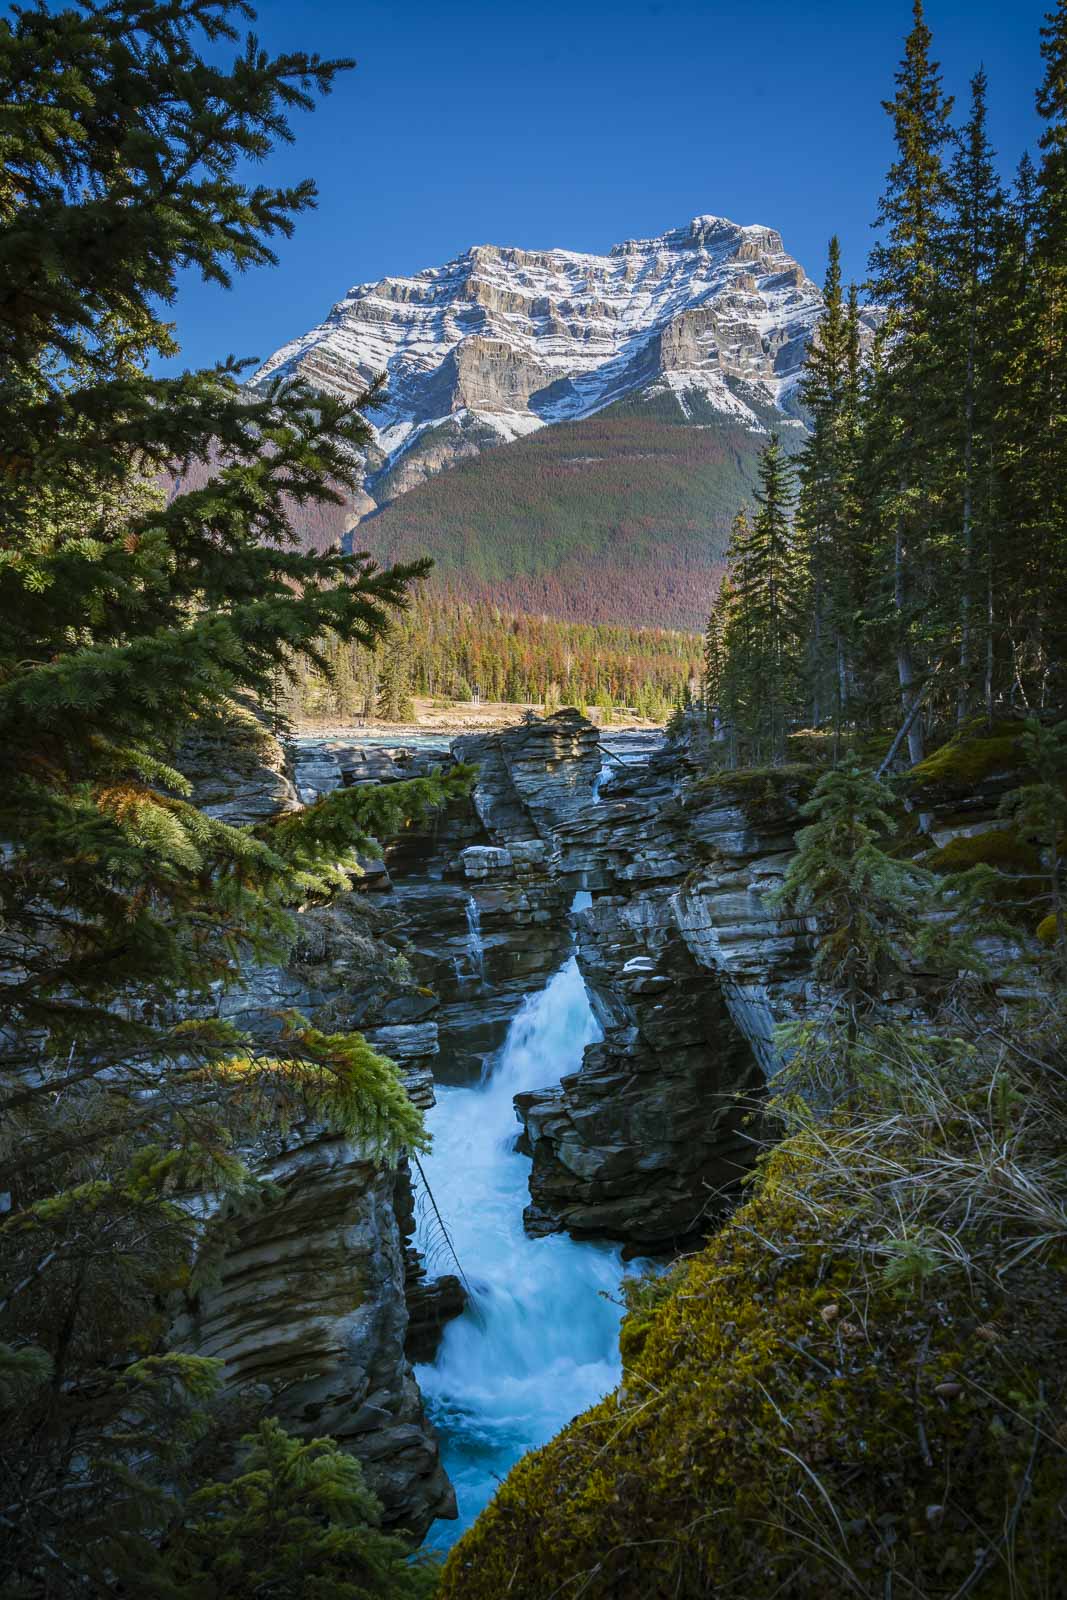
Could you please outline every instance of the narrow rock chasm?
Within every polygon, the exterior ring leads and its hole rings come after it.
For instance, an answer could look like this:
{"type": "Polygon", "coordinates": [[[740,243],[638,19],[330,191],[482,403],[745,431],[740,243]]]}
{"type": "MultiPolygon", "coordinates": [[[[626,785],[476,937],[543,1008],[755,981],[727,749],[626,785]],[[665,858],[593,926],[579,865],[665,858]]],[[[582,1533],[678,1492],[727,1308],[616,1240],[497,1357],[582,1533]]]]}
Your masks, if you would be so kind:
{"type": "MultiPolygon", "coordinates": [[[[750,1125],[767,1065],[762,1035],[785,1013],[804,958],[804,931],[782,929],[762,906],[760,885],[790,842],[791,813],[752,824],[739,805],[693,805],[687,753],[650,736],[608,739],[575,711],[454,742],[451,756],[479,767],[473,797],[392,842],[348,895],[302,914],[298,943],[285,966],[261,969],[246,990],[225,1003],[236,1014],[296,1006],[321,1027],[357,1029],[399,1064],[435,1138],[432,1153],[385,1172],[359,1147],[298,1126],[258,1158],[285,1198],[241,1219],[215,1219],[218,1280],[187,1305],[176,1329],[185,1347],[221,1355],[234,1392],[253,1393],[295,1432],[332,1433],[359,1457],[391,1525],[444,1546],[476,1515],[512,1464],[618,1381],[619,1282],[634,1258],[665,1260],[700,1239],[731,1200],[755,1149],[750,1125]]],[[[398,781],[450,757],[437,740],[402,750],[337,739],[299,739],[271,780],[275,803],[305,804],[341,784],[398,781]]],[[[243,805],[254,788],[247,774],[233,804],[243,805]]]]}

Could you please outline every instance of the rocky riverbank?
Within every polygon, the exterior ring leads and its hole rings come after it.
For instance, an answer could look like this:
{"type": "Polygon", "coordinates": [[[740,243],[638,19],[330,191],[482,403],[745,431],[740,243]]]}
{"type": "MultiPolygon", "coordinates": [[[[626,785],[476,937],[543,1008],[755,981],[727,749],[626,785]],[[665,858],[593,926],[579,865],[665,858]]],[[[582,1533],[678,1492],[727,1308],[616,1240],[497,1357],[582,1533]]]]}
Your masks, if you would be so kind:
{"type": "MultiPolygon", "coordinates": [[[[607,761],[599,729],[573,710],[453,741],[452,754],[303,737],[286,751],[252,718],[231,738],[186,753],[199,803],[238,825],[313,801],[341,785],[401,782],[453,757],[478,768],[473,795],[391,840],[346,894],[300,913],[298,938],[285,964],[259,970],[245,990],[224,1000],[227,1014],[264,1020],[291,1006],[327,1030],[357,1030],[400,1065],[415,1102],[431,1107],[435,1083],[475,1083],[527,997],[542,991],[571,951],[570,902],[583,889],[592,902],[576,919],[576,958],[602,1035],[556,1087],[524,1090],[514,1098],[522,1147],[532,1160],[526,1231],[618,1240],[633,1254],[670,1253],[697,1241],[732,1203],[753,1158],[762,1088],[778,1066],[773,1029],[819,1003],[810,979],[811,929],[778,913],[770,897],[786,871],[813,771],[798,767],[758,773],[712,773],[681,744],[607,761]]],[[[415,1189],[407,1162],[387,1170],[365,1149],[303,1124],[255,1152],[255,1171],[272,1184],[271,1197],[244,1216],[207,1215],[215,1275],[178,1313],[177,1332],[184,1348],[222,1357],[233,1393],[251,1396],[299,1433],[332,1433],[359,1457],[392,1525],[418,1536],[455,1507],[410,1364],[432,1359],[445,1322],[464,1308],[465,1288],[454,1270],[434,1277],[414,1249],[415,1189]]],[[[915,799],[938,849],[987,828],[1005,777],[993,769],[965,803],[940,772],[919,779],[915,799]]]]}

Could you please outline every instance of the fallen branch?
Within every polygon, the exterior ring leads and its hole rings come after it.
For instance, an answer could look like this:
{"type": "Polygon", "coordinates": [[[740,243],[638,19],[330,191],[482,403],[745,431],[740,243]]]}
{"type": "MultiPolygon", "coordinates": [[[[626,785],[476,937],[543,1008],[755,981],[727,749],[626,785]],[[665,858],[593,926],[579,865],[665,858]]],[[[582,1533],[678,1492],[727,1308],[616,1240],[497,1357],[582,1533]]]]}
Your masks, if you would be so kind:
{"type": "Polygon", "coordinates": [[[875,774],[876,779],[881,779],[894,760],[899,749],[914,722],[943,663],[943,657],[933,669],[914,701],[894,739],[886,756],[875,774]]]}

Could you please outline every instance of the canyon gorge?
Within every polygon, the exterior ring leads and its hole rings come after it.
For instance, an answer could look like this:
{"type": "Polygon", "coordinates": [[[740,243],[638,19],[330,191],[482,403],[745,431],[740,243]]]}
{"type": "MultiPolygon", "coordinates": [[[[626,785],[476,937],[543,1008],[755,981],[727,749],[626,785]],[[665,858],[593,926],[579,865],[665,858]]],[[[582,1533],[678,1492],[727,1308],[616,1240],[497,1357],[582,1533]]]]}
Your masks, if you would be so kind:
{"type": "Polygon", "coordinates": [[[255,1163],[286,1198],[243,1217],[208,1223],[219,1270],[174,1323],[180,1347],[223,1359],[229,1387],[268,1406],[298,1433],[331,1433],[359,1458],[391,1524],[434,1542],[453,1537],[457,1489],[464,1526],[515,1460],[618,1382],[619,1281],[635,1259],[665,1261],[697,1240],[734,1196],[754,1148],[750,1120],[769,1061],[770,1031],[803,989],[805,937],[760,908],[760,893],[782,873],[799,799],[788,782],[750,807],[741,793],[701,795],[683,747],[663,747],[659,734],[604,734],[573,710],[497,733],[464,736],[447,749],[301,737],[284,749],[258,726],[245,754],[215,744],[186,756],[201,806],[235,823],[311,802],[341,785],[397,781],[455,759],[478,767],[472,796],[391,841],[346,895],[300,913],[298,940],[286,965],[262,968],[223,1007],[242,1023],[295,1007],[321,1028],[355,1028],[399,1065],[433,1135],[433,1153],[385,1168],[365,1150],[305,1123],[273,1138],[255,1163]]]}
{"type": "MultiPolygon", "coordinates": [[[[433,1138],[432,1149],[385,1166],[365,1147],[302,1122],[255,1150],[255,1165],[283,1197],[239,1218],[209,1217],[204,1240],[219,1260],[215,1277],[176,1317],[172,1335],[182,1349],[223,1359],[228,1388],[304,1437],[328,1432],[358,1458],[391,1526],[442,1551],[478,1516],[516,1463],[619,1385],[623,1279],[665,1273],[733,1213],[763,1137],[763,1092],[780,1065],[775,1029],[815,1012],[826,998],[813,979],[814,926],[775,905],[816,774],[810,765],[737,772],[709,767],[706,733],[695,719],[681,736],[602,730],[573,709],[487,734],[414,736],[400,748],[389,734],[298,735],[283,746],[256,721],[184,756],[202,807],[235,823],[310,804],[342,787],[398,782],[458,762],[476,771],[471,793],[392,837],[346,893],[300,912],[298,937],[286,964],[262,968],[223,1003],[229,1016],[259,1023],[293,1006],[322,1028],[356,1029],[398,1065],[433,1138]]],[[[936,775],[913,783],[912,805],[936,850],[995,829],[998,798],[1018,778],[1006,742],[979,785],[936,775]]],[[[899,997],[902,1015],[923,1005],[921,972],[899,997]]],[[[1007,966],[1005,948],[989,939],[992,967],[1007,966]]]]}
{"type": "MultiPolygon", "coordinates": [[[[307,804],[341,786],[398,781],[458,759],[478,769],[472,794],[390,841],[348,893],[300,913],[298,940],[286,965],[264,968],[224,1006],[246,1023],[294,1006],[322,1027],[355,1028],[398,1064],[434,1138],[432,1153],[384,1167],[365,1149],[304,1123],[256,1152],[257,1166],[286,1198],[243,1217],[208,1222],[218,1273],[174,1323],[181,1347],[223,1359],[229,1387],[272,1409],[296,1433],[331,1433],[359,1458],[391,1525],[446,1546],[482,1507],[513,1463],[618,1383],[619,1280],[646,1265],[656,1271],[699,1242],[735,1202],[758,1143],[760,1093],[777,1066],[773,1029],[814,1005],[811,928],[767,903],[788,865],[811,770],[708,773],[702,752],[652,733],[604,734],[576,711],[567,710],[502,731],[386,748],[383,736],[298,737],[285,748],[256,723],[248,748],[214,744],[186,755],[201,806],[233,822],[307,804]]],[[[961,813],[951,789],[923,796],[938,841],[988,825],[997,794],[996,782],[961,813]]]]}

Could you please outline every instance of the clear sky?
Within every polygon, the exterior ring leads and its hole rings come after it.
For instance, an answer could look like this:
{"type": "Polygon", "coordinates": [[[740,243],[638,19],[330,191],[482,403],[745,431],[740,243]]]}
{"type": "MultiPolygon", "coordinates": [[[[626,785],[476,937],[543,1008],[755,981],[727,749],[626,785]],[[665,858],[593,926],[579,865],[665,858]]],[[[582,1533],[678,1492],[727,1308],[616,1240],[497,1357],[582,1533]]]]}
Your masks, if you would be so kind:
{"type": "MultiPolygon", "coordinates": [[[[281,183],[312,175],[320,191],[319,206],[279,248],[280,265],[244,274],[229,292],[186,279],[173,310],[184,354],[172,367],[207,364],[226,354],[266,356],[282,342],[318,323],[351,284],[442,263],[476,242],[603,252],[620,239],[651,236],[706,212],[776,226],[790,252],[821,281],[828,235],[840,233],[846,274],[862,280],[877,197],[891,153],[888,119],[883,110],[911,15],[911,0],[712,0],[473,0],[452,7],[440,0],[261,0],[255,30],[270,50],[305,48],[330,56],[356,56],[358,65],[314,114],[296,118],[296,145],[281,149],[256,176],[281,183]]],[[[1038,132],[1033,97],[1040,75],[1039,36],[1044,0],[927,0],[927,15],[948,86],[962,109],[972,71],[983,63],[990,77],[990,132],[1008,173],[1038,132]]]]}

